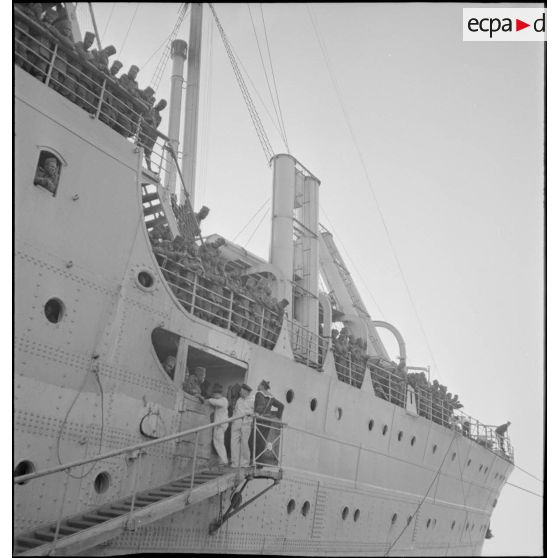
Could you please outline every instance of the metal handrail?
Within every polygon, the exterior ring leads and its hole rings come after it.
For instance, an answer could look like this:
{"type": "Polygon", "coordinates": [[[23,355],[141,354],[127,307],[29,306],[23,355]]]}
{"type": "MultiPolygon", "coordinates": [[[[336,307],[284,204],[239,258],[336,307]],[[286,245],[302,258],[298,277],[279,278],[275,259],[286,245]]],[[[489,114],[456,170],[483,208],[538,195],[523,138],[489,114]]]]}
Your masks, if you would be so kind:
{"type": "Polygon", "coordinates": [[[149,447],[177,439],[181,437],[197,433],[223,424],[227,424],[248,417],[255,415],[248,413],[221,421],[204,425],[185,431],[170,435],[154,440],[108,452],[99,456],[68,463],[38,472],[18,476],[13,479],[14,484],[17,484],[80,466],[99,461],[140,450],[149,447]]]}
{"type": "Polygon", "coordinates": [[[319,368],[321,368],[325,359],[325,355],[327,351],[329,342],[327,338],[323,337],[318,334],[311,331],[294,320],[286,319],[289,330],[289,334],[292,350],[295,358],[309,366],[315,365],[319,368]]]}

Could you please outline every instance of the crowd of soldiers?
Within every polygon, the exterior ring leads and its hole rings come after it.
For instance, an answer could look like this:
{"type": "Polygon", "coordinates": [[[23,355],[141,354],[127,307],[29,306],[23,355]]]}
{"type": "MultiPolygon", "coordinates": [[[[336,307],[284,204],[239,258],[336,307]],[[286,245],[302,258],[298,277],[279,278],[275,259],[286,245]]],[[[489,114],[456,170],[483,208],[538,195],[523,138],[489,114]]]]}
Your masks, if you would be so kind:
{"type": "Polygon", "coordinates": [[[367,355],[365,341],[352,335],[347,327],[343,327],[340,332],[333,328],[331,333],[332,347],[337,373],[340,380],[360,388],[362,384],[367,368],[370,369],[374,391],[377,396],[400,406],[405,407],[407,383],[415,389],[418,414],[446,427],[451,428],[453,412],[462,407],[457,395],[448,392],[447,387],[434,380],[431,384],[423,372],[407,372],[403,361],[398,364],[382,362],[382,367],[375,361],[379,360],[367,355]]]}
{"type": "Polygon", "coordinates": [[[270,349],[274,347],[281,329],[284,311],[289,302],[284,299],[279,302],[272,294],[271,282],[264,277],[244,276],[238,268],[234,268],[221,254],[220,249],[226,242],[221,237],[211,242],[197,242],[192,238],[185,238],[179,234],[171,241],[168,229],[156,225],[150,233],[150,237],[154,253],[166,279],[174,293],[185,309],[200,318],[224,328],[228,328],[239,336],[270,349]]]}
{"type": "Polygon", "coordinates": [[[357,338],[349,332],[348,327],[343,327],[340,332],[336,329],[332,329],[331,334],[332,345],[337,373],[340,380],[360,388],[363,381],[368,359],[365,343],[362,338],[357,338]]]}
{"type": "Polygon", "coordinates": [[[111,45],[99,50],[92,48],[95,38],[94,33],[86,32],[82,41],[73,42],[72,27],[65,8],[61,2],[45,10],[42,3],[23,3],[14,5],[17,18],[15,26],[15,63],[41,81],[48,82],[49,86],[91,114],[98,115],[100,120],[126,138],[135,137],[144,148],[147,166],[151,171],[151,156],[157,137],[157,128],[161,121],[161,111],[167,106],[165,99],[155,103],[154,91],[150,86],[140,90],[136,79],[140,68],[133,64],[127,72],[117,77],[124,64],[116,59],[111,64],[109,58],[116,54],[116,48],[111,45]],[[49,68],[54,57],[49,77],[49,68]]]}

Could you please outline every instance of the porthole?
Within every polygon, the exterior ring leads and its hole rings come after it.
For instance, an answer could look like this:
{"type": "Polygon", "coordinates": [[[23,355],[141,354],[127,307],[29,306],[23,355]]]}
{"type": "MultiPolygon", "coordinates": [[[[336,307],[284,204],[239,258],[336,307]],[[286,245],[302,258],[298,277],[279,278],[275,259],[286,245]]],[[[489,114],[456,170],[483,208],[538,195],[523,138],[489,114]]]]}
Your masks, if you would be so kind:
{"type": "Polygon", "coordinates": [[[455,526],[456,522],[454,519],[451,524],[451,530],[453,530],[455,526]]]}
{"type": "Polygon", "coordinates": [[[289,389],[286,393],[286,399],[287,403],[291,403],[294,399],[294,391],[291,389],[289,389]]]}
{"type": "Polygon", "coordinates": [[[471,463],[471,459],[470,458],[467,462],[467,465],[465,466],[469,467],[471,463]]]}
{"type": "Polygon", "coordinates": [[[336,407],[335,410],[335,415],[337,420],[339,420],[342,418],[343,412],[342,408],[338,407],[336,407]]]}
{"type": "Polygon", "coordinates": [[[155,280],[153,276],[149,271],[143,270],[138,273],[137,278],[137,283],[139,287],[145,290],[150,290],[153,288],[155,280]]]}
{"type": "Polygon", "coordinates": [[[469,523],[467,522],[465,530],[468,531],[469,529],[469,523]]]}
{"type": "Polygon", "coordinates": [[[63,303],[60,299],[56,298],[50,298],[46,303],[44,307],[44,313],[48,321],[52,323],[59,323],[62,319],[65,313],[65,307],[63,303]]]}
{"type": "Polygon", "coordinates": [[[488,472],[488,466],[485,466],[484,471],[485,476],[488,472]]]}
{"type": "Polygon", "coordinates": [[[415,446],[414,445],[416,441],[416,437],[414,435],[411,439],[411,446],[415,446]]]}
{"type": "Polygon", "coordinates": [[[398,437],[398,441],[401,441],[403,437],[403,431],[399,431],[398,434],[397,439],[398,437]]]}
{"type": "Polygon", "coordinates": [[[396,522],[398,518],[398,517],[397,513],[394,513],[391,519],[391,523],[393,526],[396,522]]]}
{"type": "Polygon", "coordinates": [[[456,457],[456,452],[453,452],[452,454],[451,461],[454,461],[456,457]]]}
{"type": "Polygon", "coordinates": [[[290,514],[294,511],[296,504],[294,499],[290,499],[287,505],[287,510],[288,514],[290,514]]]}
{"type": "Polygon", "coordinates": [[[437,446],[435,443],[432,448],[432,453],[435,454],[437,450],[437,446]]]}
{"type": "Polygon", "coordinates": [[[342,519],[345,520],[348,516],[349,512],[349,508],[345,506],[342,511],[342,519]]]}
{"type": "Polygon", "coordinates": [[[303,516],[307,516],[308,513],[310,509],[310,503],[309,501],[305,501],[301,509],[301,512],[303,516]]]}
{"type": "Polygon", "coordinates": [[[431,519],[429,518],[426,523],[426,527],[429,528],[431,523],[431,519]]]}
{"type": "Polygon", "coordinates": [[[407,519],[407,526],[410,525],[411,521],[412,523],[413,516],[411,515],[409,515],[407,519]]]}
{"type": "Polygon", "coordinates": [[[94,482],[94,488],[97,493],[101,494],[107,491],[110,485],[110,475],[106,472],[101,472],[95,477],[94,482]]]}
{"type": "Polygon", "coordinates": [[[368,425],[369,432],[370,430],[371,432],[374,426],[374,420],[372,419],[370,419],[368,425]]]}
{"type": "Polygon", "coordinates": [[[483,468],[483,466],[481,463],[479,467],[479,472],[481,472],[483,468]]]}
{"type": "Polygon", "coordinates": [[[316,398],[313,398],[310,402],[310,407],[311,411],[315,411],[315,410],[317,407],[318,402],[316,398]]]}
{"type": "Polygon", "coordinates": [[[360,510],[358,509],[356,509],[353,515],[354,522],[358,521],[358,520],[360,516],[360,510]]]}
{"type": "MultiPolygon", "coordinates": [[[[31,461],[27,460],[21,460],[16,466],[14,470],[14,477],[17,477],[30,474],[35,472],[35,466],[31,461]]],[[[18,485],[23,485],[30,481],[17,482],[18,485]]]]}
{"type": "Polygon", "coordinates": [[[382,434],[385,436],[388,430],[388,426],[386,425],[384,425],[382,429],[382,434]]]}

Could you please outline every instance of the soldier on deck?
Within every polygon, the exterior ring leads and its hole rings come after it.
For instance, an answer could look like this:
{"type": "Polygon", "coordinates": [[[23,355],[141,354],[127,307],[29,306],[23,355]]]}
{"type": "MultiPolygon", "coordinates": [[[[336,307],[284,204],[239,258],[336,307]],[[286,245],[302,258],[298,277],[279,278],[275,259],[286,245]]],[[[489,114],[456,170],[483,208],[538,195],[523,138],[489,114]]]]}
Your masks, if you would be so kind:
{"type": "MultiPolygon", "coordinates": [[[[123,129],[125,137],[129,137],[133,136],[139,123],[139,112],[136,110],[137,106],[130,107],[128,103],[119,103],[119,123],[123,129]]],[[[136,65],[132,65],[129,69],[127,73],[121,75],[118,79],[120,86],[130,94],[137,97],[138,91],[138,84],[136,80],[139,69],[136,65]]]]}
{"type": "Polygon", "coordinates": [[[167,105],[167,100],[161,99],[155,106],[151,108],[145,116],[140,131],[140,145],[142,145],[144,149],[144,155],[148,169],[151,171],[151,155],[158,136],[157,133],[157,129],[161,122],[162,118],[160,112],[165,109],[167,105]]]}
{"type": "Polygon", "coordinates": [[[93,56],[90,50],[93,44],[95,38],[95,34],[89,31],[85,33],[83,41],[79,41],[75,43],[75,49],[82,63],[79,69],[70,68],[70,76],[76,83],[76,90],[77,104],[89,112],[94,114],[95,110],[93,89],[94,91],[94,84],[91,71],[88,69],[87,62],[92,62],[93,56]]]}
{"type": "Polygon", "coordinates": [[[59,178],[59,167],[57,159],[54,157],[48,157],[44,159],[43,167],[38,166],[34,180],[34,184],[45,188],[54,195],[55,195],[57,189],[59,178]]]}
{"type": "Polygon", "coordinates": [[[185,392],[191,395],[196,396],[201,403],[205,401],[202,395],[202,386],[205,380],[206,376],[206,368],[199,366],[195,368],[193,373],[188,376],[183,384],[183,388],[185,392]]]}

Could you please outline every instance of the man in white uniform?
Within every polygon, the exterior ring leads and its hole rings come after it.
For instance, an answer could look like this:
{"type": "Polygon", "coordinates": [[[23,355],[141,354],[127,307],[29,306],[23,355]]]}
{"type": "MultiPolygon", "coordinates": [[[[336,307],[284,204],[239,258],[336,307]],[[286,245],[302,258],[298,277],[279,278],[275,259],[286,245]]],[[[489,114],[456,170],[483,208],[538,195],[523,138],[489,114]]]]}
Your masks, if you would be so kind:
{"type": "MultiPolygon", "coordinates": [[[[228,419],[228,402],[227,398],[223,396],[223,388],[221,384],[215,383],[212,392],[212,396],[205,401],[214,408],[214,417],[213,422],[216,423],[228,419]]],[[[224,442],[224,436],[229,424],[216,425],[213,429],[213,444],[220,460],[220,466],[221,468],[228,465],[228,459],[224,442]]]]}
{"type": "MultiPolygon", "coordinates": [[[[247,417],[237,420],[231,423],[231,465],[234,467],[245,467],[250,465],[250,450],[248,441],[251,433],[252,421],[252,417],[247,417]]],[[[246,384],[242,384],[240,391],[240,396],[235,405],[232,416],[235,417],[254,412],[254,400],[251,396],[252,389],[246,384]]]]}

